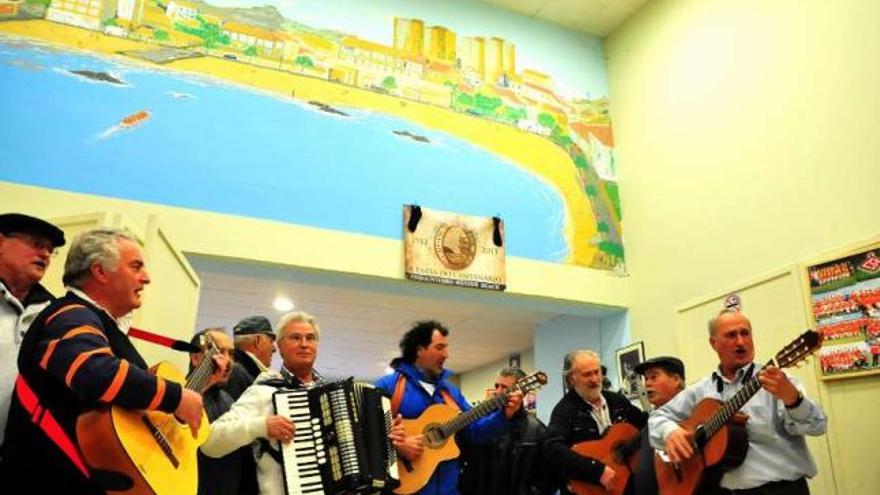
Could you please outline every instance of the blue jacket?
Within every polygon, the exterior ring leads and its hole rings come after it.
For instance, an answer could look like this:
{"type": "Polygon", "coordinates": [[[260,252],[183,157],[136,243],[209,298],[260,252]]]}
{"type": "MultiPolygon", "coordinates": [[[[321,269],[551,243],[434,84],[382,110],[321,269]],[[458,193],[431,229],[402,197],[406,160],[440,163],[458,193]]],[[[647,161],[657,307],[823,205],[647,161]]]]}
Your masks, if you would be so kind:
{"type": "MultiPolygon", "coordinates": [[[[418,381],[422,380],[427,381],[424,376],[414,365],[403,363],[397,367],[396,372],[382,377],[376,382],[376,386],[384,390],[390,398],[393,394],[399,375],[406,377],[406,387],[398,412],[405,419],[417,418],[428,407],[433,404],[445,404],[441,390],[447,390],[463,412],[472,408],[459,390],[446,380],[452,374],[448,369],[442,372],[433,395],[429,395],[427,391],[418,381]]],[[[496,436],[507,430],[509,425],[502,411],[498,410],[473,423],[456,435],[457,441],[475,445],[486,444],[496,436]]],[[[456,459],[442,462],[438,467],[427,484],[417,493],[425,495],[445,495],[458,493],[459,461],[456,459]]]]}

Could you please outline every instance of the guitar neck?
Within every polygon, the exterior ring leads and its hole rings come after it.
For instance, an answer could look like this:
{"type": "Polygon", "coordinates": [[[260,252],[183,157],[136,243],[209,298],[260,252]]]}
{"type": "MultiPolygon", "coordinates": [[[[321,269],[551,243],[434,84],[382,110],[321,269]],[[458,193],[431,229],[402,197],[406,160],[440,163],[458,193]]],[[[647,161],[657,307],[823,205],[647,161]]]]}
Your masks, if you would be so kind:
{"type": "Polygon", "coordinates": [[[480,403],[473,408],[465,412],[458,415],[453,419],[445,423],[440,427],[445,437],[449,437],[454,435],[459,431],[467,426],[497,409],[507,402],[510,393],[505,392],[497,395],[487,400],[480,403]]]}
{"type": "Polygon", "coordinates": [[[706,438],[709,438],[722,428],[736,412],[740,410],[750,398],[754,396],[757,391],[761,389],[761,384],[758,378],[758,374],[766,367],[774,363],[772,359],[753,374],[753,375],[732,398],[725,402],[723,406],[713,414],[705,424],[705,428],[706,438]]]}
{"type": "Polygon", "coordinates": [[[205,354],[204,358],[200,364],[190,373],[186,380],[185,388],[201,393],[205,387],[213,371],[213,356],[215,353],[209,350],[205,354]]]}

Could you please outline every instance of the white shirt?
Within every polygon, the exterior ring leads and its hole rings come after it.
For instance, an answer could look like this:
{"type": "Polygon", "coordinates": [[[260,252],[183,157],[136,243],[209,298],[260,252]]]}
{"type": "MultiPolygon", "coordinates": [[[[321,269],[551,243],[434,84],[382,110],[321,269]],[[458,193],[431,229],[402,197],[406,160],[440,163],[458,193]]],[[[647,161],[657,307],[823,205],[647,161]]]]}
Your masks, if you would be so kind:
{"type": "Polygon", "coordinates": [[[597,405],[591,402],[587,402],[591,407],[591,415],[596,422],[599,429],[600,434],[603,434],[607,428],[611,425],[610,413],[605,398],[600,393],[599,397],[600,403],[597,405]]]}
{"type": "Polygon", "coordinates": [[[18,300],[4,284],[0,281],[0,445],[3,441],[15,381],[18,374],[17,359],[23,338],[27,330],[36,317],[52,301],[46,301],[25,306],[18,300]]]}

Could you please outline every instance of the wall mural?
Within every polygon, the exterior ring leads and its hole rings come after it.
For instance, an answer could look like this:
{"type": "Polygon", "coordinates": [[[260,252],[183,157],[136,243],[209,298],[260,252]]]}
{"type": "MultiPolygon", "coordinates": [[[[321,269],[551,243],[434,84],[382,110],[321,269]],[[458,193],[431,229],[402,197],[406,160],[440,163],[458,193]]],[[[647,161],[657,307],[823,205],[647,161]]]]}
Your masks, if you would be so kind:
{"type": "Polygon", "coordinates": [[[601,41],[468,0],[425,2],[409,0],[213,0],[207,3],[178,0],[0,0],[0,124],[1,180],[401,239],[400,208],[405,203],[474,215],[503,217],[506,225],[509,255],[608,269],[624,270],[621,216],[601,41]]]}

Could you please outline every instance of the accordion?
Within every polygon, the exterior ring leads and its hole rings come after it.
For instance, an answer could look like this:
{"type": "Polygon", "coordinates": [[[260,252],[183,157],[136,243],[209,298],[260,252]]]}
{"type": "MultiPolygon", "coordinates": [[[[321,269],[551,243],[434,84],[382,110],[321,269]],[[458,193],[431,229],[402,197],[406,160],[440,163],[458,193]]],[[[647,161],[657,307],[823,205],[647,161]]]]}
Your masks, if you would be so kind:
{"type": "Polygon", "coordinates": [[[396,453],[388,438],[392,421],[389,399],[379,390],[368,384],[349,379],[307,389],[285,389],[274,392],[273,401],[276,414],[291,419],[296,427],[293,441],[282,445],[282,464],[287,495],[299,494],[318,495],[388,493],[399,485],[396,453]]]}

